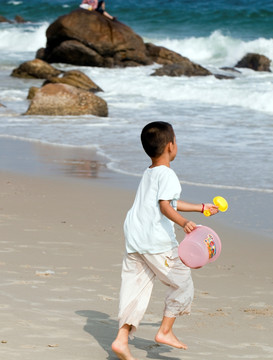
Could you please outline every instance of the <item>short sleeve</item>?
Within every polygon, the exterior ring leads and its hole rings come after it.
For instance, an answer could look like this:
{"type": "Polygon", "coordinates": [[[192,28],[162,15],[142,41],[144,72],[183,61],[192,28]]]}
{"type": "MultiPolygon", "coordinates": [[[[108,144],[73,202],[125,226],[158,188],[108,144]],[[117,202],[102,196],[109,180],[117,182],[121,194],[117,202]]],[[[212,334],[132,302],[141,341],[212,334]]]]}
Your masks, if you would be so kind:
{"type": "Polygon", "coordinates": [[[165,168],[163,172],[160,174],[158,188],[158,201],[161,200],[177,200],[180,198],[181,190],[181,185],[177,176],[173,170],[169,168],[165,168]]]}

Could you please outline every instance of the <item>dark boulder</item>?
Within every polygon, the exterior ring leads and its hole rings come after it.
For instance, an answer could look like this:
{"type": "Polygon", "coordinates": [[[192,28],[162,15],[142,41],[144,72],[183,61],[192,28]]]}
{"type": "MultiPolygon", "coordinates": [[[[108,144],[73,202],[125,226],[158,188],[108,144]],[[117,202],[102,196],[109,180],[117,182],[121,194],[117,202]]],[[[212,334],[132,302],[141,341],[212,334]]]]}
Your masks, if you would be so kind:
{"type": "Polygon", "coordinates": [[[256,71],[260,71],[271,72],[270,67],[271,60],[268,58],[266,56],[254,53],[249,53],[241,59],[235,66],[235,67],[242,68],[249,68],[256,71]]]}
{"type": "Polygon", "coordinates": [[[149,43],[144,43],[141,37],[134,32],[131,28],[120,22],[111,20],[95,11],[90,11],[79,9],[60,17],[49,26],[46,32],[47,41],[46,48],[39,49],[36,54],[36,58],[44,60],[50,63],[58,63],[58,62],[84,66],[110,67],[121,67],[145,65],[150,65],[153,63],[158,63],[164,65],[180,63],[185,63],[185,58],[179,54],[166,48],[149,43]]]}
{"type": "Polygon", "coordinates": [[[146,54],[146,47],[141,37],[135,33],[127,26],[117,21],[113,21],[95,11],[90,11],[78,9],[66,15],[60,17],[49,26],[46,32],[47,40],[46,48],[37,52],[36,56],[50,63],[57,62],[67,63],[77,65],[108,67],[118,66],[123,67],[127,66],[148,65],[153,62],[146,54]]]}
{"type": "Polygon", "coordinates": [[[170,76],[174,77],[185,76],[191,77],[192,76],[205,76],[212,75],[212,73],[206,69],[199,65],[192,62],[188,59],[184,57],[184,62],[166,65],[158,69],[153,73],[152,72],[151,76],[170,76]]]}

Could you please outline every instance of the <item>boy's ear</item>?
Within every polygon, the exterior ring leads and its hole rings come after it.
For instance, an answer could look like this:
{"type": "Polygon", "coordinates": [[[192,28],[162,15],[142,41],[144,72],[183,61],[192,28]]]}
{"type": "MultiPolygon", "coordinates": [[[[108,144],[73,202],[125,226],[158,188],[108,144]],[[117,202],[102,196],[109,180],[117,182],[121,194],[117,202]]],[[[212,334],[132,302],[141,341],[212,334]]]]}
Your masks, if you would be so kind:
{"type": "Polygon", "coordinates": [[[165,147],[164,152],[165,152],[169,153],[171,149],[170,147],[170,143],[167,143],[165,147]]]}
{"type": "Polygon", "coordinates": [[[167,144],[168,150],[168,152],[172,152],[173,150],[174,143],[170,142],[167,144]]]}

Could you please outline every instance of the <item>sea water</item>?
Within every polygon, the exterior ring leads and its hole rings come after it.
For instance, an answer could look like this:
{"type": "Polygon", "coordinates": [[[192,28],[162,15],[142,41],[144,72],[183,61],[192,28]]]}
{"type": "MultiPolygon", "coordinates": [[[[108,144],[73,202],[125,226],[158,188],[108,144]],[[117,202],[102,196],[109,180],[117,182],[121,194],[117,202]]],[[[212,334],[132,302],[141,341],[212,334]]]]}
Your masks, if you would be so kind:
{"type": "MultiPolygon", "coordinates": [[[[150,165],[149,160],[142,150],[139,136],[144,124],[153,121],[169,121],[173,126],[177,137],[178,155],[172,166],[183,183],[200,184],[213,188],[232,189],[273,194],[273,100],[273,73],[257,72],[247,69],[240,69],[240,74],[229,70],[228,75],[236,75],[235,79],[219,80],[212,76],[202,77],[150,77],[159,64],[143,67],[106,69],[91,67],[80,67],[58,64],[53,65],[63,70],[80,69],[105,91],[97,94],[107,100],[110,115],[106,118],[91,116],[70,117],[28,116],[21,115],[28,109],[27,93],[31,86],[40,86],[43,81],[12,78],[9,73],[24,61],[35,59],[35,52],[46,44],[45,30],[56,18],[77,8],[80,2],[69,0],[0,0],[0,14],[11,20],[18,14],[26,19],[27,23],[0,23],[0,102],[7,107],[0,109],[0,137],[9,137],[68,146],[90,147],[105,156],[107,165],[112,170],[138,176],[150,165]]],[[[271,1],[261,0],[229,0],[163,1],[157,0],[135,1],[107,0],[106,4],[107,10],[149,42],[169,48],[216,73],[223,73],[222,67],[233,67],[247,52],[256,52],[273,59],[273,6],[271,1]]]]}

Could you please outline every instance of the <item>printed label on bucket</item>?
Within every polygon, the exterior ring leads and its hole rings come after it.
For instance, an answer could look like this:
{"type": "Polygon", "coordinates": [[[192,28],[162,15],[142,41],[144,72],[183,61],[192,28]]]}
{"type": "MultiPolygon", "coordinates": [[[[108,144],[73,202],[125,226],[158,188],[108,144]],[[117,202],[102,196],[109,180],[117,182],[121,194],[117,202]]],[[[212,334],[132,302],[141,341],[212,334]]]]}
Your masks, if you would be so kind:
{"type": "Polygon", "coordinates": [[[209,259],[213,258],[216,254],[216,248],[215,243],[213,237],[214,236],[210,234],[209,233],[207,237],[204,241],[208,249],[209,255],[209,259]]]}

